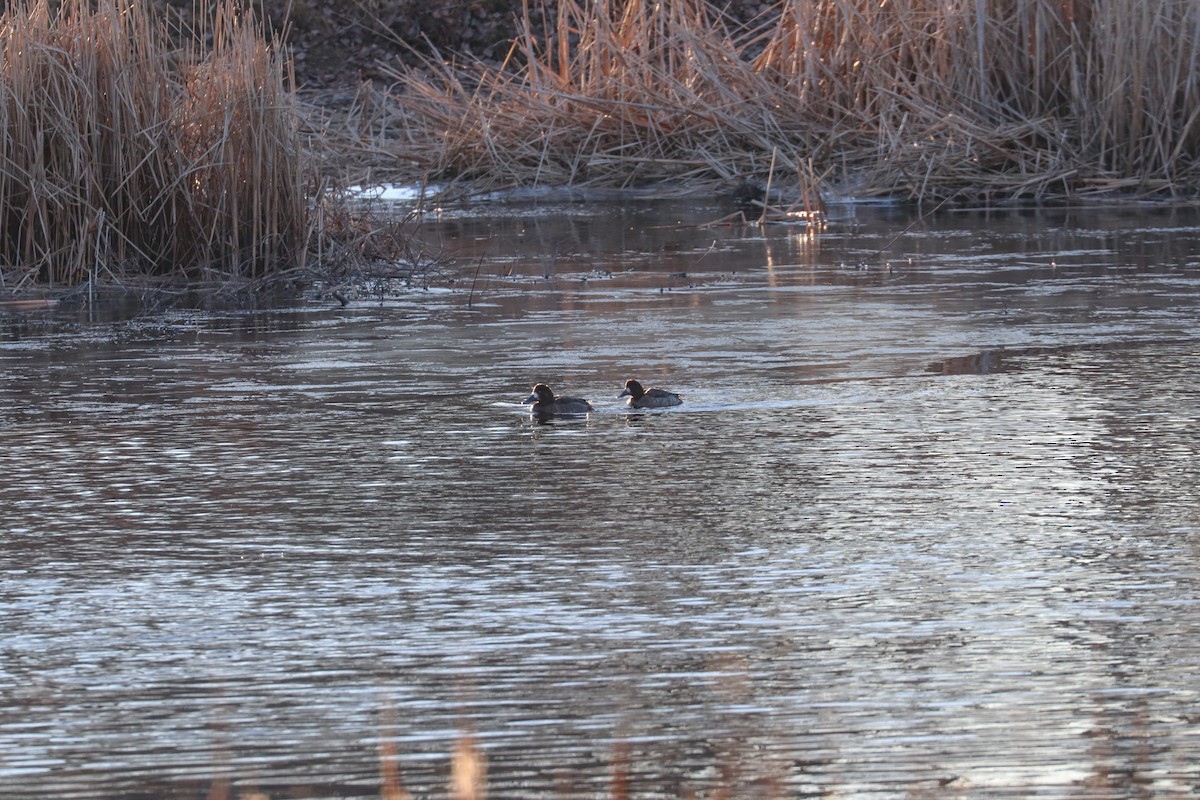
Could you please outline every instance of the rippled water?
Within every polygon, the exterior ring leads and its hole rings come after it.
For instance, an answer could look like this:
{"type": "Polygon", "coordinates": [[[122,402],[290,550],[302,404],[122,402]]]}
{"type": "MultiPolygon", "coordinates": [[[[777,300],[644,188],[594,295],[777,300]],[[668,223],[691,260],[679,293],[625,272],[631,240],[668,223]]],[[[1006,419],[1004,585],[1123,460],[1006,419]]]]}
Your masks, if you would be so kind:
{"type": "Polygon", "coordinates": [[[1200,793],[1200,352],[1200,216],[1176,209],[941,213],[928,221],[891,209],[843,209],[824,232],[709,224],[728,209],[650,204],[622,207],[507,208],[431,221],[424,234],[460,257],[466,280],[354,305],[251,315],[174,315],[104,325],[7,315],[0,340],[0,525],[0,797],[379,797],[381,760],[418,796],[446,797],[451,751],[468,735],[486,757],[490,798],[619,796],[623,773],[634,797],[850,797],[1188,797],[1200,793]],[[518,403],[539,379],[597,406],[589,418],[535,422],[518,403]],[[679,409],[630,415],[614,397],[630,375],[684,394],[679,409]]]}

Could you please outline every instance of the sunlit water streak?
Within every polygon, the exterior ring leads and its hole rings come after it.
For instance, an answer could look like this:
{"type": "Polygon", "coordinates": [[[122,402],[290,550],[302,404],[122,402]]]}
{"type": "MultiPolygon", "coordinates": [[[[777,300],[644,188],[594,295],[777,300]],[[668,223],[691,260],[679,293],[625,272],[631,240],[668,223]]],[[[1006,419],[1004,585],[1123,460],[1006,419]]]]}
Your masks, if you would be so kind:
{"type": "Polygon", "coordinates": [[[280,796],[379,796],[379,737],[395,741],[402,776],[415,793],[443,796],[452,743],[471,730],[490,759],[490,797],[604,795],[623,745],[637,796],[675,796],[732,784],[739,796],[1186,797],[1200,791],[1200,596],[1195,563],[1200,542],[1196,226],[1184,213],[944,215],[896,238],[913,221],[885,208],[812,237],[789,231],[675,226],[676,214],[715,220],[718,210],[632,206],[609,221],[548,213],[448,220],[432,230],[486,265],[483,284],[402,302],[264,315],[167,318],[61,332],[14,322],[0,346],[4,537],[0,561],[0,797],[207,796],[215,775],[280,796]],[[594,402],[595,414],[538,425],[518,403],[537,379],[594,402]],[[614,398],[629,375],[682,392],[686,404],[664,412],[630,413],[614,398]],[[988,372],[931,367],[986,351],[988,372]]]}

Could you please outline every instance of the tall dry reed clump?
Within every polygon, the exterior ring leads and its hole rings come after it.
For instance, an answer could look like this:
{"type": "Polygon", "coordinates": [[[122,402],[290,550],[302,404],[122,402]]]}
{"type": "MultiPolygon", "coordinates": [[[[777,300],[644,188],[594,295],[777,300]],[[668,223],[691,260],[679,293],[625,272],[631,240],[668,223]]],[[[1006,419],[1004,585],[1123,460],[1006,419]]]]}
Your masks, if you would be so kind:
{"type": "Polygon", "coordinates": [[[412,131],[424,132],[424,147],[408,151],[440,173],[507,184],[556,183],[623,185],[657,181],[717,181],[751,178],[839,186],[848,194],[908,197],[1038,198],[1118,191],[1184,193],[1200,192],[1200,3],[1169,0],[781,0],[749,24],[737,24],[703,0],[559,0],[557,24],[539,40],[528,23],[502,67],[473,62],[426,65],[424,72],[397,70],[396,107],[412,131]]]}
{"type": "Polygon", "coordinates": [[[254,279],[297,264],[305,255],[308,179],[298,135],[298,119],[285,66],[265,41],[258,25],[227,0],[219,3],[212,21],[211,46],[202,49],[199,42],[172,50],[167,22],[150,18],[146,4],[127,0],[30,0],[8,3],[0,22],[0,261],[0,288],[16,291],[29,284],[78,285],[93,280],[121,282],[132,276],[182,276],[191,281],[254,279]]]}

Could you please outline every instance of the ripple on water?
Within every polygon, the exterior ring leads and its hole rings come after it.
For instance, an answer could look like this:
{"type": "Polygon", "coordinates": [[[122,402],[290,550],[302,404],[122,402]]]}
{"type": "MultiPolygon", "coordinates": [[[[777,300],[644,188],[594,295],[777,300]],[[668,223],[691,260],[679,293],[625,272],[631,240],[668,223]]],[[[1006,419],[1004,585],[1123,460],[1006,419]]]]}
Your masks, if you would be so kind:
{"type": "MultiPolygon", "coordinates": [[[[379,797],[380,742],[394,746],[404,783],[416,796],[442,793],[452,749],[466,731],[488,755],[490,797],[613,795],[613,768],[625,768],[637,795],[713,794],[732,781],[742,796],[804,795],[1107,798],[1188,795],[1200,782],[1200,737],[1194,724],[1200,619],[1196,572],[1198,455],[1194,278],[1171,265],[1195,252],[1191,241],[1167,244],[1152,270],[1129,264],[1107,240],[1116,224],[1127,248],[1143,240],[1129,219],[1081,228],[1001,216],[995,226],[927,221],[931,234],[894,240],[896,269],[845,270],[848,251],[885,247],[897,228],[840,233],[807,250],[766,230],[745,241],[727,233],[704,270],[653,249],[653,228],[636,216],[641,255],[632,276],[481,289],[489,304],[462,310],[460,294],[439,294],[432,324],[414,301],[260,320],[190,317],[125,336],[48,334],[0,344],[3,503],[0,781],[23,797],[209,796],[219,775],[241,793],[379,797]],[[518,403],[538,379],[594,402],[595,414],[538,425],[518,403]],[[629,375],[681,392],[682,407],[632,414],[614,397],[629,375]],[[663,283],[686,271],[696,285],[663,283]]],[[[528,239],[564,240],[548,218],[524,221],[528,239]]],[[[508,266],[517,245],[471,237],[508,266]]]]}

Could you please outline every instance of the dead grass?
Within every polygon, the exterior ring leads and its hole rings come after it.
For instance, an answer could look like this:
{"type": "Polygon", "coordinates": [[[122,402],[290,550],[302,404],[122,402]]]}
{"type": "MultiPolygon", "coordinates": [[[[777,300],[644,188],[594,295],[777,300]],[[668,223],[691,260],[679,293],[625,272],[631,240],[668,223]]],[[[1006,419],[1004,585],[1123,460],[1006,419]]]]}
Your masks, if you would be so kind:
{"type": "Polygon", "coordinates": [[[284,280],[340,279],[354,263],[378,266],[412,254],[404,231],[380,218],[360,217],[331,186],[421,177],[489,189],[520,186],[665,187],[689,193],[736,188],[816,213],[831,196],[886,196],[914,200],[1034,200],[1107,194],[1191,196],[1200,189],[1200,5],[1166,0],[1026,0],[946,2],[931,0],[782,0],[748,25],[736,22],[703,0],[559,0],[555,16],[526,2],[522,30],[500,65],[462,56],[428,58],[420,69],[395,66],[391,91],[364,85],[350,105],[336,112],[299,102],[287,57],[235,0],[221,0],[208,16],[191,16],[182,48],[167,21],[133,0],[18,0],[0,20],[0,294],[16,295],[31,287],[111,286],[151,280],[256,287],[284,280]],[[551,18],[544,32],[533,21],[551,18]]]}
{"type": "Polygon", "coordinates": [[[773,182],[794,196],[828,193],[906,198],[1039,199],[1115,192],[1193,194],[1200,188],[1200,6],[1161,0],[1117,0],[1101,4],[1064,0],[947,3],[930,0],[782,0],[752,25],[738,26],[702,0],[653,3],[646,0],[562,0],[555,26],[539,39],[528,22],[500,67],[470,59],[430,60],[420,70],[396,67],[392,119],[404,129],[391,145],[395,157],[426,166],[434,175],[499,186],[537,185],[628,186],[667,181],[700,189],[748,180],[764,182],[774,159],[773,182]]]}
{"type": "Polygon", "coordinates": [[[241,15],[232,1],[219,4],[212,21],[211,48],[195,43],[181,51],[169,48],[165,20],[150,18],[144,4],[120,0],[45,2],[9,3],[0,23],[0,125],[6,134],[0,147],[0,259],[3,288],[16,293],[28,284],[71,286],[94,281],[117,282],[147,275],[257,279],[277,269],[304,263],[310,174],[299,146],[297,115],[286,69],[251,17],[241,15]]]}
{"type": "Polygon", "coordinates": [[[0,225],[0,295],[19,296],[34,290],[128,291],[196,299],[199,291],[240,303],[270,287],[342,278],[352,270],[403,257],[411,248],[402,222],[386,221],[328,187],[329,170],[321,171],[318,160],[334,161],[297,97],[291,67],[277,40],[267,38],[257,20],[234,0],[222,0],[203,14],[191,14],[186,34],[148,4],[125,0],[28,0],[8,4],[0,20],[0,225]]]}

